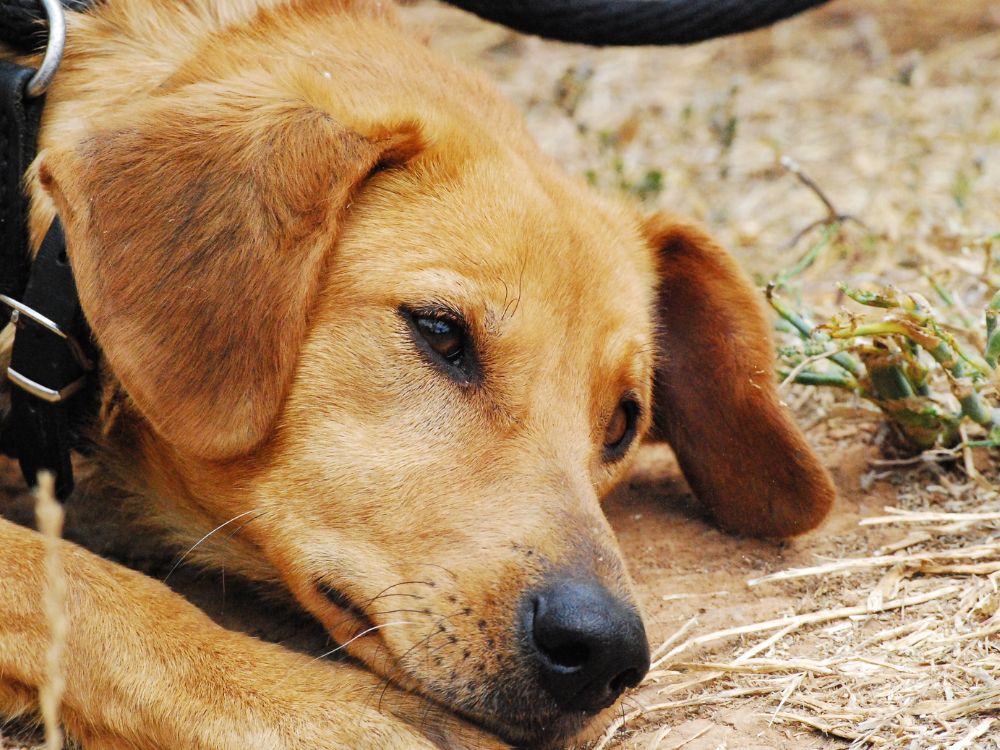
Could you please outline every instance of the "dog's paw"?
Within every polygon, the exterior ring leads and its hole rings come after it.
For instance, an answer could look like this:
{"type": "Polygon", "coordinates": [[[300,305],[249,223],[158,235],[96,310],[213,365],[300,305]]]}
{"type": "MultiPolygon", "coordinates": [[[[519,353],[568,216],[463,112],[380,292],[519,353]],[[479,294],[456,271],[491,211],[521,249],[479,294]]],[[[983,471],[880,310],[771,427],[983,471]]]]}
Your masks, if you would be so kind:
{"type": "Polygon", "coordinates": [[[283,687],[292,689],[280,697],[277,712],[271,707],[261,713],[261,718],[274,714],[281,722],[275,734],[252,746],[244,740],[241,748],[254,747],[282,750],[324,750],[335,748],[350,748],[356,750],[509,750],[509,745],[437,704],[418,695],[401,689],[370,673],[338,664],[315,663],[299,674],[305,679],[283,687]]]}

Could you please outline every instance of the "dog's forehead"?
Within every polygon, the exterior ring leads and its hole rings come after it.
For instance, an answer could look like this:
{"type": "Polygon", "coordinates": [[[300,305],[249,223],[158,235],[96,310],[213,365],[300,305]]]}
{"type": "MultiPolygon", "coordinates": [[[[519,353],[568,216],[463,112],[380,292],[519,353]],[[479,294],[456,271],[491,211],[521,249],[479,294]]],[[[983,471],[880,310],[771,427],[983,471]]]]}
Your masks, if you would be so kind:
{"type": "Polygon", "coordinates": [[[467,305],[499,320],[529,319],[544,323],[548,330],[572,329],[582,336],[596,325],[605,333],[613,329],[619,339],[637,340],[641,347],[651,335],[651,302],[655,284],[655,266],[651,249],[640,233],[638,217],[630,208],[602,198],[585,186],[555,170],[548,162],[530,164],[515,154],[501,153],[465,160],[460,168],[440,169],[433,154],[375,182],[351,208],[355,213],[338,254],[347,271],[378,282],[386,296],[421,296],[467,305]]]}

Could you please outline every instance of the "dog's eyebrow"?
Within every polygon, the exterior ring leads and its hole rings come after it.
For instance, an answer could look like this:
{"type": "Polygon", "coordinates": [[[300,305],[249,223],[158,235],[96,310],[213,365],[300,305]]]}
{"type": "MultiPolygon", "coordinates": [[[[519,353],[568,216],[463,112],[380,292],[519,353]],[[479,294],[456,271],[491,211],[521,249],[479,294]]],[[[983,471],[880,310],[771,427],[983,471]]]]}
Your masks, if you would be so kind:
{"type": "Polygon", "coordinates": [[[476,336],[477,341],[496,337],[499,333],[499,324],[511,317],[511,293],[518,291],[506,285],[508,295],[504,296],[504,282],[484,284],[480,272],[467,274],[445,265],[423,265],[407,274],[404,284],[413,292],[401,294],[396,306],[403,306],[413,310],[439,310],[460,319],[467,327],[469,333],[476,336]]]}

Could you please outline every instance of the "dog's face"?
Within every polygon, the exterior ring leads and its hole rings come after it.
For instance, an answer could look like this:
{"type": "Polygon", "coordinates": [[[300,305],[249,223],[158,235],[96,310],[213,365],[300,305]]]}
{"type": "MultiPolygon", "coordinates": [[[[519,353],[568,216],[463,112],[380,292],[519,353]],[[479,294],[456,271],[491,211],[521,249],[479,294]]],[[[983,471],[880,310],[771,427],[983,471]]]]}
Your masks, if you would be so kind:
{"type": "Polygon", "coordinates": [[[472,159],[443,179],[440,157],[432,146],[404,167],[382,172],[354,199],[319,299],[259,498],[273,516],[261,544],[279,544],[298,595],[343,643],[360,632],[374,631],[351,645],[374,668],[401,678],[516,740],[566,732],[642,678],[649,661],[619,551],[598,503],[622,473],[649,421],[653,371],[652,252],[629,213],[608,207],[567,181],[539,179],[534,168],[510,156],[472,159]],[[624,609],[592,635],[556,636],[547,653],[539,640],[544,606],[589,606],[579,597],[608,598],[591,604],[624,609]],[[608,648],[614,664],[555,686],[546,670],[571,673],[586,660],[606,657],[569,651],[608,648]]]}
{"type": "MultiPolygon", "coordinates": [[[[656,409],[691,482],[726,525],[787,535],[816,525],[829,505],[828,480],[772,395],[767,337],[752,294],[723,253],[698,233],[597,198],[538,152],[509,108],[481,83],[434,61],[417,47],[387,58],[393,80],[414,81],[369,97],[370,81],[335,88],[313,61],[285,48],[280,67],[255,49],[271,36],[254,33],[239,41],[246,48],[195,67],[208,81],[179,75],[93,132],[78,132],[42,152],[39,179],[63,219],[81,301],[111,375],[102,439],[107,454],[195,536],[219,526],[210,545],[250,576],[281,581],[352,655],[375,671],[520,744],[563,740],[642,678],[649,664],[648,646],[619,551],[598,504],[624,472],[656,409]],[[746,466],[769,466],[759,479],[746,466]],[[697,383],[702,368],[717,377],[697,383]]],[[[361,37],[381,51],[398,43],[375,28],[361,37]]],[[[359,41],[352,37],[326,43],[333,57],[359,41]]],[[[273,34],[320,33],[314,23],[273,34]]],[[[62,106],[56,90],[49,111],[62,106]]]]}

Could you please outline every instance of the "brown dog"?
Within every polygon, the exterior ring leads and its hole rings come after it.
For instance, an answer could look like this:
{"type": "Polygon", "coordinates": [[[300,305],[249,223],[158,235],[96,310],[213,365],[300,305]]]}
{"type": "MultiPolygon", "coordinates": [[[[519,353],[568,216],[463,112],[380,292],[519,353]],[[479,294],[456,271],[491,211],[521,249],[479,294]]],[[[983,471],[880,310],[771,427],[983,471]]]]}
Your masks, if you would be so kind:
{"type": "MultiPolygon", "coordinates": [[[[788,537],[817,526],[833,501],[831,481],[774,394],[767,327],[755,293],[729,256],[699,229],[667,215],[641,219],[633,208],[601,199],[539,152],[512,107],[482,78],[442,62],[398,29],[389,10],[375,0],[191,0],[107,0],[95,13],[70,17],[68,54],[49,94],[32,186],[32,235],[39,241],[56,213],[61,217],[84,311],[101,351],[100,415],[92,430],[101,485],[81,490],[128,497],[186,548],[223,525],[193,552],[193,558],[290,591],[354,657],[351,663],[316,662],[217,626],[162,584],[65,544],[71,618],[63,721],[86,748],[393,748],[494,746],[498,740],[532,746],[561,744],[647,671],[648,649],[619,552],[600,506],[652,424],[671,444],[691,485],[722,525],[737,532],[788,537]]],[[[0,519],[0,714],[35,711],[48,635],[38,596],[43,583],[42,543],[35,533],[0,519]]]]}

